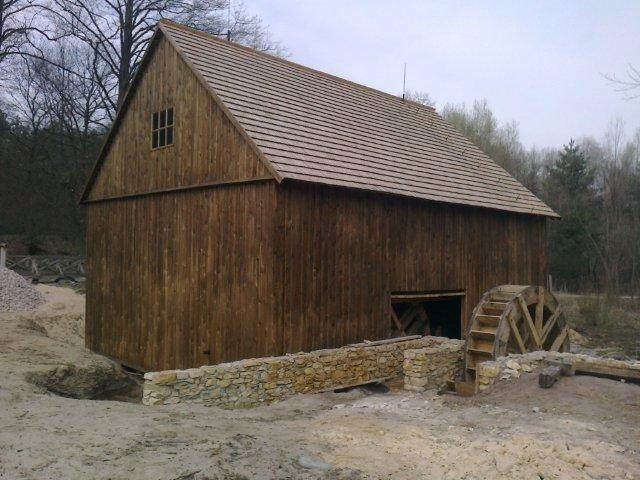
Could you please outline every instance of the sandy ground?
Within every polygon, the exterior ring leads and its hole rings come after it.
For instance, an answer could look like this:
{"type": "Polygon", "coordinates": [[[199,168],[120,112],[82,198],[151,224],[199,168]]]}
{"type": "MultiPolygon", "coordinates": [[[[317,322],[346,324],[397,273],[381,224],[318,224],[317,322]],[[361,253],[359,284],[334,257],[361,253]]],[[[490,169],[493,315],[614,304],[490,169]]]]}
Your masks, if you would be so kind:
{"type": "Polygon", "coordinates": [[[84,298],[69,289],[39,285],[49,303],[34,311],[0,315],[0,478],[5,479],[300,479],[332,478],[455,479],[640,479],[640,386],[585,376],[564,378],[550,390],[538,389],[535,375],[529,374],[470,399],[432,393],[416,394],[393,390],[389,393],[370,394],[362,390],[301,396],[270,406],[247,410],[228,411],[192,405],[148,407],[133,403],[63,398],[43,391],[24,380],[27,374],[70,362],[81,365],[102,360],[82,347],[84,298]]]}

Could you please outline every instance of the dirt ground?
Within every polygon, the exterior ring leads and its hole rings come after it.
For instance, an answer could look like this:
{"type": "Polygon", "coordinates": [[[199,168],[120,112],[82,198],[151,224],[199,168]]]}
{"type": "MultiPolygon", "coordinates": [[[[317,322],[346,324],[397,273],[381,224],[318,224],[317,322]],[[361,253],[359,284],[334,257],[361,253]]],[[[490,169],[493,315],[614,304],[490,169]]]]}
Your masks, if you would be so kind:
{"type": "Polygon", "coordinates": [[[417,394],[395,389],[388,393],[368,393],[363,390],[300,396],[267,407],[230,411],[195,405],[147,407],[134,403],[73,399],[54,395],[26,381],[26,376],[63,364],[80,366],[106,361],[82,348],[84,298],[67,288],[39,286],[49,302],[35,311],[0,315],[0,479],[311,479],[315,478],[476,479],[640,479],[640,386],[585,376],[564,378],[550,390],[538,389],[535,374],[525,374],[519,380],[498,385],[490,393],[468,398],[433,393],[417,394]]]}

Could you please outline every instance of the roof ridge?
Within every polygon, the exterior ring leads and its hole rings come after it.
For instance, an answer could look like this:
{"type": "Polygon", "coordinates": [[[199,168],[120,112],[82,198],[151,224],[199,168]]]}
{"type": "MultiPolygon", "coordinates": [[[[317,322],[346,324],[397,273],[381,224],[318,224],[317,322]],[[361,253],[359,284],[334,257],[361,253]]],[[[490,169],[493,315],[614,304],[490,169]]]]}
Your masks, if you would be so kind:
{"type": "Polygon", "coordinates": [[[193,33],[212,41],[217,42],[229,47],[239,49],[283,64],[288,66],[306,70],[311,73],[320,75],[362,89],[382,95],[393,101],[402,105],[415,106],[422,108],[430,112],[436,112],[435,108],[412,100],[408,100],[393,94],[332,74],[265,52],[231,41],[223,40],[208,32],[171,20],[162,18],[158,23],[167,25],[193,33]]]}

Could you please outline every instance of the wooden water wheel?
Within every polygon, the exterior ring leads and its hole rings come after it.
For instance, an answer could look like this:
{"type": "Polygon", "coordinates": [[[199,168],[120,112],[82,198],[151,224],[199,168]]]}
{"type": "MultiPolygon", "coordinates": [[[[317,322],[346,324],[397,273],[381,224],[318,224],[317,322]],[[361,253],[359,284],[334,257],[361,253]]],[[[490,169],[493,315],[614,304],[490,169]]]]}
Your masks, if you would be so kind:
{"type": "Polygon", "coordinates": [[[468,382],[475,379],[476,364],[512,353],[523,353],[537,350],[560,351],[569,351],[568,327],[561,308],[555,296],[541,286],[501,285],[493,288],[485,293],[473,312],[467,334],[466,355],[466,377],[468,382]]]}

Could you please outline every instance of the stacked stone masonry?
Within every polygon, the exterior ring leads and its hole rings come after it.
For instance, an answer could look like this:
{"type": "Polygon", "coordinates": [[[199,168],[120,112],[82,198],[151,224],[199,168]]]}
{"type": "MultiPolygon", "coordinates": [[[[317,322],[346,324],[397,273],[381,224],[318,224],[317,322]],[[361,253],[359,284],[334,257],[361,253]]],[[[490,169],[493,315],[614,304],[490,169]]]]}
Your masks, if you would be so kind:
{"type": "Polygon", "coordinates": [[[512,355],[499,358],[494,361],[488,361],[478,364],[476,380],[476,391],[483,391],[488,389],[497,381],[517,378],[523,373],[537,371],[547,366],[549,362],[558,361],[569,363],[574,365],[587,364],[604,367],[634,370],[640,371],[640,362],[631,362],[590,356],[579,354],[550,352],[546,351],[536,351],[524,354],[512,355]]]}
{"type": "Polygon", "coordinates": [[[251,407],[284,399],[297,394],[312,393],[367,383],[373,381],[397,377],[403,375],[404,351],[410,349],[429,350],[428,357],[435,362],[439,362],[437,352],[441,352],[447,359],[446,366],[440,365],[429,373],[431,379],[439,372],[449,372],[454,349],[461,356],[462,344],[460,340],[429,336],[416,339],[379,344],[362,344],[283,356],[240,360],[235,362],[182,370],[151,372],[146,374],[143,389],[143,403],[147,405],[186,403],[199,403],[227,408],[251,407]]]}
{"type": "Polygon", "coordinates": [[[463,341],[457,341],[430,347],[405,350],[403,367],[404,379],[404,389],[420,392],[433,388],[443,388],[448,381],[452,381],[461,376],[463,367],[463,341]]]}

